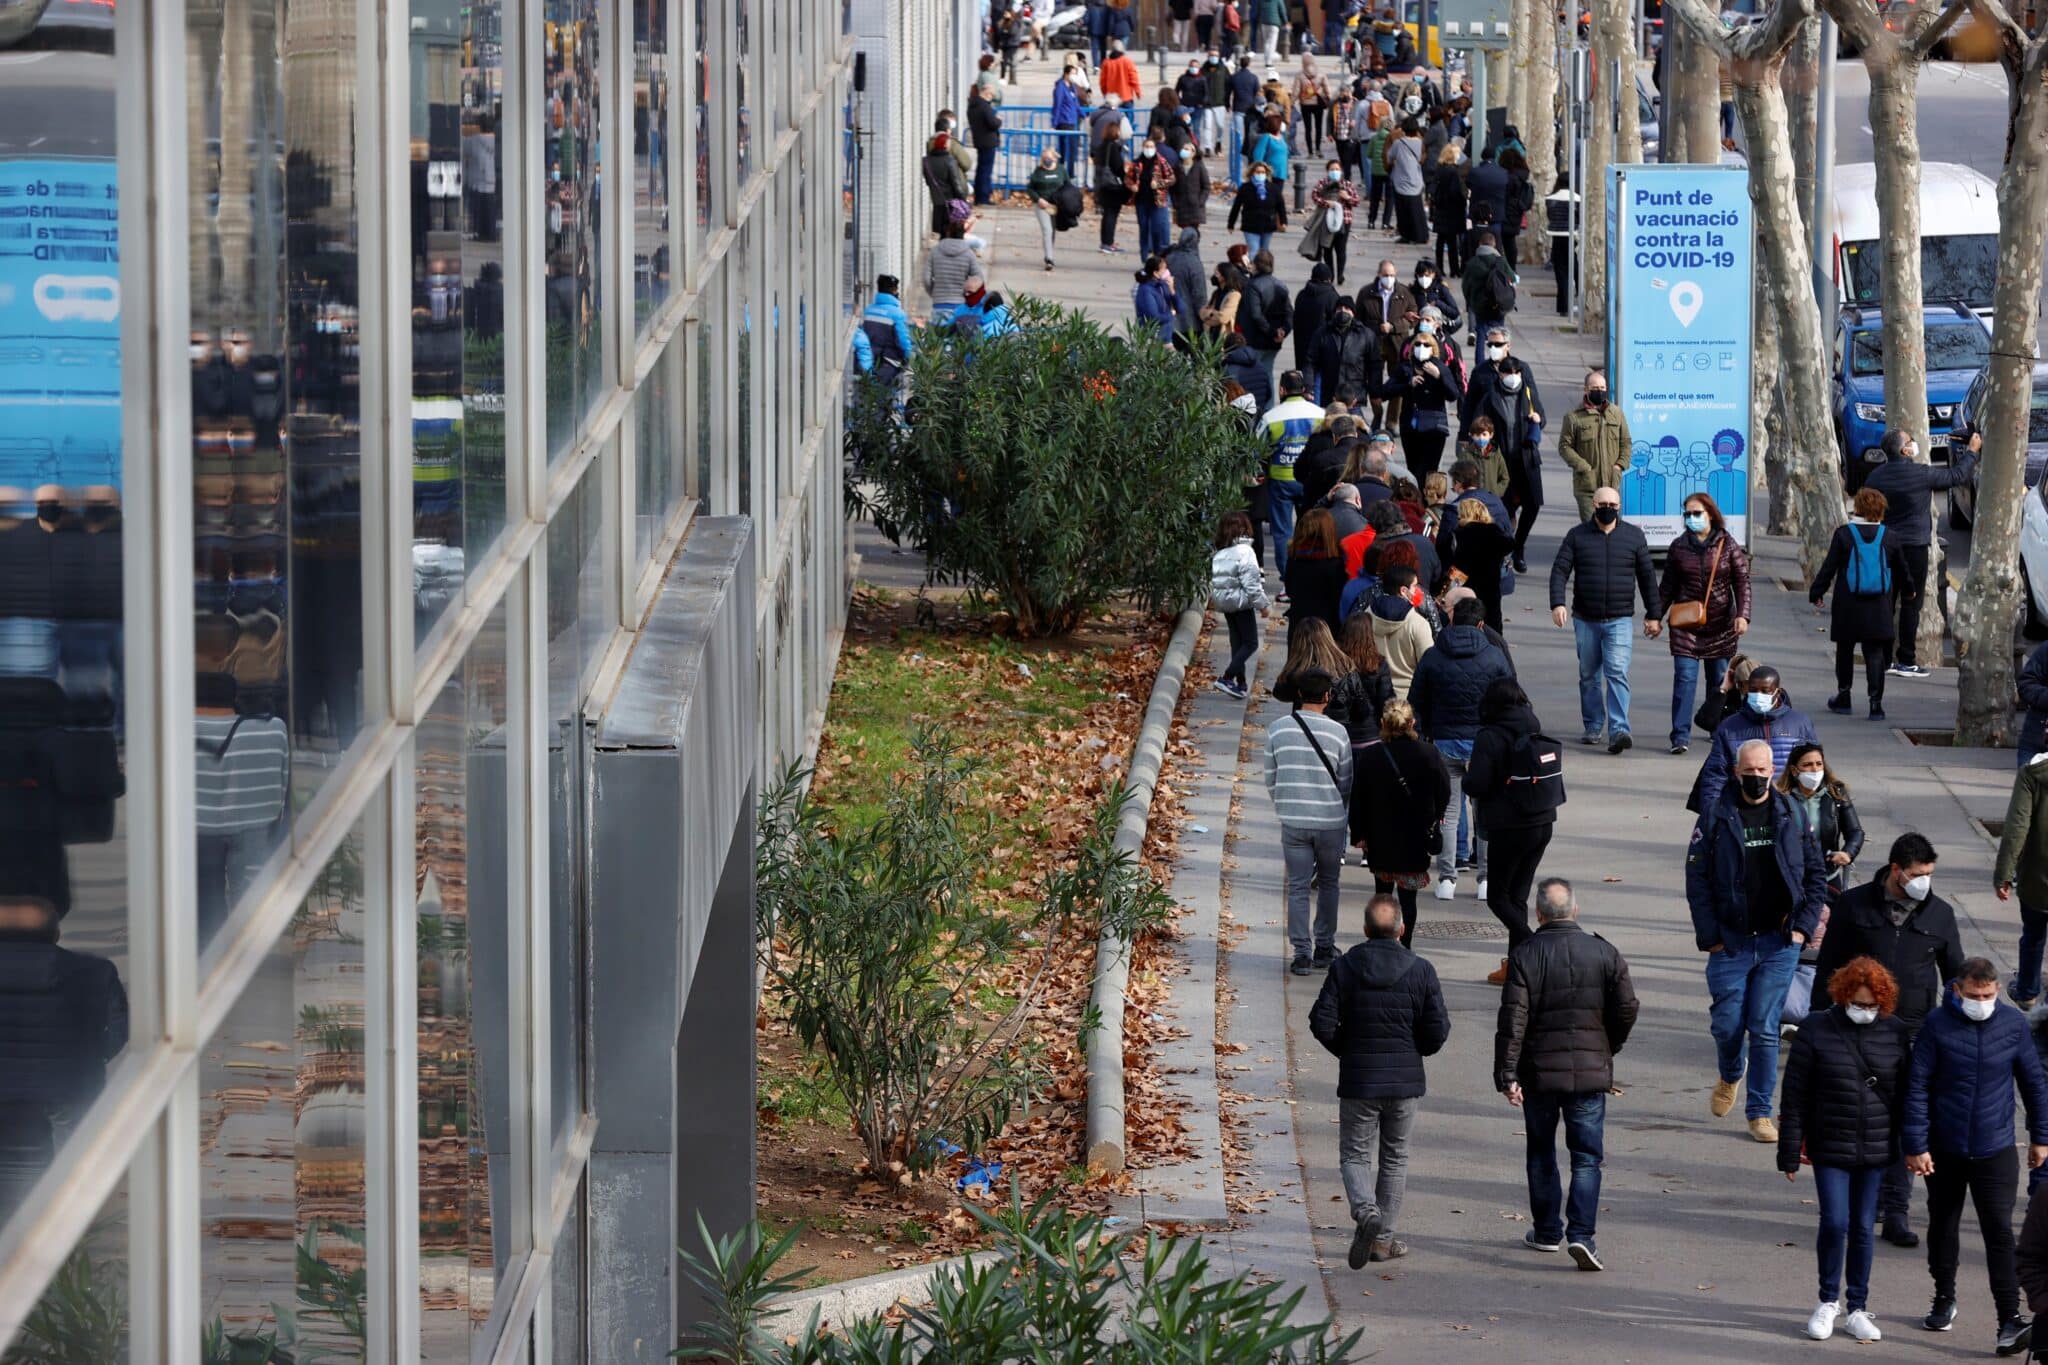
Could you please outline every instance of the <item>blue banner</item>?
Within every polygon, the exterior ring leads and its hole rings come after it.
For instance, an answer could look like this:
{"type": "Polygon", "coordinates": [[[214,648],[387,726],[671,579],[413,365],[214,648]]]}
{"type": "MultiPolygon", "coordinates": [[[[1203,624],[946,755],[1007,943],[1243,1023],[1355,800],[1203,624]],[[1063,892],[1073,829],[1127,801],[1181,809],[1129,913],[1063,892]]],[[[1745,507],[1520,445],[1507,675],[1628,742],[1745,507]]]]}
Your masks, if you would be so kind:
{"type": "Polygon", "coordinates": [[[1612,166],[1608,172],[1608,370],[1612,394],[1628,420],[1632,439],[1630,467],[1620,480],[1623,516],[1641,526],[1654,547],[1680,534],[1684,499],[1701,491],[1714,498],[1734,536],[1746,542],[1751,441],[1753,222],[1746,168],[1675,164],[1612,166]]]}

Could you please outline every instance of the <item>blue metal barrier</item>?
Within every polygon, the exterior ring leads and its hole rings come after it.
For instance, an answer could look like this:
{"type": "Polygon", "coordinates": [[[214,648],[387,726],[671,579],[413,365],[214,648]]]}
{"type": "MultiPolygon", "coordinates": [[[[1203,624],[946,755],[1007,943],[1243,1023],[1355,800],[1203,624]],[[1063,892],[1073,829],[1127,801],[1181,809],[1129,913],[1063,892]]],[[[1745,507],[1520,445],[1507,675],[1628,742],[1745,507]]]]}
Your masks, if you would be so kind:
{"type": "MultiPolygon", "coordinates": [[[[1052,128],[1050,106],[1005,106],[999,110],[1004,124],[991,186],[996,192],[1023,192],[1041,154],[1049,146],[1063,151],[1073,179],[1085,189],[1092,190],[1094,177],[1087,141],[1089,130],[1085,115],[1081,126],[1071,131],[1052,128]]],[[[1235,115],[1228,116],[1226,137],[1228,185],[1236,185],[1240,181],[1242,119],[1235,115]]],[[[1141,137],[1149,117],[1149,110],[1124,110],[1141,137]]]]}

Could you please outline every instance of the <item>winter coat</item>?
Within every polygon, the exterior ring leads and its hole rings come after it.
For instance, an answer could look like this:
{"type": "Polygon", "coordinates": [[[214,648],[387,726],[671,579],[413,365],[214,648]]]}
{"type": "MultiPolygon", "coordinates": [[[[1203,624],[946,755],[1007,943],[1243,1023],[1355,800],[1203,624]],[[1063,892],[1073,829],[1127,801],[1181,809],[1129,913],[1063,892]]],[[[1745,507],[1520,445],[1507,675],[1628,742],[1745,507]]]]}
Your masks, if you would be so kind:
{"type": "MultiPolygon", "coordinates": [[[[1814,833],[1824,858],[1835,852],[1847,853],[1851,862],[1840,867],[1829,864],[1829,881],[1834,892],[1846,889],[1849,869],[1865,845],[1866,835],[1852,801],[1835,796],[1825,784],[1809,800],[1795,782],[1787,791],[1795,806],[1814,833]]],[[[1808,945],[1816,948],[1821,935],[1817,932],[1808,945]]]]}
{"type": "Polygon", "coordinates": [[[1240,344],[1225,352],[1222,359],[1222,373],[1225,380],[1234,381],[1251,394],[1260,410],[1265,410],[1270,404],[1273,396],[1267,370],[1249,346],[1240,344]]]}
{"type": "Polygon", "coordinates": [[[908,313],[895,295],[877,291],[863,312],[861,324],[854,332],[852,348],[862,373],[874,373],[878,365],[887,365],[883,378],[892,380],[903,372],[914,351],[914,338],[908,313]]]}
{"type": "Polygon", "coordinates": [[[1418,739],[1396,738],[1356,751],[1349,817],[1351,844],[1365,848],[1370,865],[1381,874],[1414,876],[1429,871],[1433,859],[1424,846],[1428,829],[1437,823],[1453,792],[1447,766],[1434,746],[1418,739]]]}
{"type": "Polygon", "coordinates": [[[1333,963],[1310,1014],[1310,1028],[1317,1041],[1340,1060],[1337,1094],[1347,1100],[1388,1100],[1418,1098],[1426,1093],[1424,1058],[1437,1054],[1449,1036],[1450,1021],[1442,990],[1432,964],[1394,939],[1369,939],[1350,948],[1333,963]]]}
{"type": "MultiPolygon", "coordinates": [[[[1687,851],[1685,874],[1686,895],[1699,951],[1706,952],[1720,945],[1738,951],[1752,940],[1749,900],[1754,891],[1747,883],[1743,826],[1738,790],[1730,788],[1698,818],[1687,851]]],[[[1772,789],[1768,799],[1771,805],[1776,872],[1789,896],[1791,911],[1779,932],[1812,938],[1825,902],[1826,866],[1818,843],[1785,794],[1772,789]]],[[[1835,946],[1832,932],[1826,946],[1835,946]]]]}
{"type": "Polygon", "coordinates": [[[1051,102],[1051,122],[1055,129],[1078,128],[1083,110],[1082,100],[1070,81],[1063,78],[1054,84],[1051,102]]]}
{"type": "Polygon", "coordinates": [[[1286,223],[1286,212],[1278,182],[1269,180],[1260,195],[1258,184],[1249,177],[1238,187],[1225,223],[1228,230],[1237,230],[1241,223],[1244,233],[1257,235],[1270,234],[1286,223]]]}
{"type": "Polygon", "coordinates": [[[1477,220],[1479,206],[1483,203],[1491,208],[1490,220],[1497,231],[1506,219],[1512,178],[1509,173],[1488,159],[1471,165],[1466,175],[1471,219],[1477,220]]]}
{"type": "Polygon", "coordinates": [[[1434,633],[1425,618],[1404,599],[1381,593],[1371,600],[1372,629],[1375,646],[1388,662],[1396,694],[1406,698],[1410,691],[1416,666],[1434,642],[1434,633]]]}
{"type": "Polygon", "coordinates": [[[1173,294],[1168,284],[1156,278],[1148,278],[1135,285],[1133,292],[1134,308],[1141,330],[1154,330],[1162,342],[1170,342],[1175,332],[1178,313],[1173,294]]]}
{"type": "Polygon", "coordinates": [[[1176,160],[1156,151],[1152,158],[1134,157],[1127,161],[1122,172],[1124,187],[1129,197],[1127,201],[1142,208],[1169,206],[1172,187],[1177,179],[1176,160]]]}
{"type": "Polygon", "coordinates": [[[1184,228],[1176,245],[1165,254],[1165,260],[1175,284],[1174,298],[1181,334],[1192,335],[1200,331],[1199,313],[1205,297],[1204,275],[1199,246],[1199,233],[1192,228],[1184,228]]]}
{"type": "Polygon", "coordinates": [[[985,268],[965,238],[941,238],[926,256],[923,282],[934,305],[949,305],[957,307],[965,303],[964,286],[969,276],[984,273],[985,268]]]}
{"type": "Polygon", "coordinates": [[[1195,71],[1183,73],[1175,82],[1175,93],[1182,106],[1191,109],[1202,109],[1208,102],[1209,81],[1199,66],[1195,71]]]}
{"type": "Polygon", "coordinates": [[[1356,297],[1355,308],[1358,320],[1379,343],[1381,364],[1394,361],[1411,336],[1415,324],[1407,315],[1419,311],[1414,294],[1404,282],[1397,280],[1391,293],[1383,304],[1376,276],[1367,280],[1356,297]],[[1380,332],[1382,323],[1391,324],[1391,333],[1380,332]]]}
{"type": "Polygon", "coordinates": [[[1507,472],[1508,492],[1517,496],[1518,502],[1538,507],[1543,506],[1539,447],[1540,427],[1533,425],[1531,418],[1542,410],[1531,377],[1525,369],[1523,386],[1512,394],[1502,388],[1493,365],[1487,363],[1476,366],[1467,382],[1466,395],[1461,407],[1461,423],[1467,427],[1477,415],[1486,414],[1495,425],[1494,447],[1507,472]]]}
{"type": "Polygon", "coordinates": [[[1932,539],[1931,493],[1972,483],[1978,457],[1964,447],[1954,451],[1952,463],[1938,468],[1918,461],[1888,459],[1870,471],[1862,485],[1879,490],[1888,499],[1885,520],[1890,539],[1902,547],[1931,545],[1932,539]]]}
{"type": "Polygon", "coordinates": [[[1910,1024],[1917,1024],[1937,1007],[1946,983],[1956,975],[1965,960],[1953,909],[1941,896],[1930,894],[1902,926],[1891,923],[1882,882],[1887,872],[1881,868],[1876,877],[1839,895],[1830,913],[1828,931],[1823,941],[1812,990],[1813,1007],[1817,1009],[1832,1001],[1828,985],[1834,972],[1855,957],[1869,955],[1890,971],[1899,986],[1898,1016],[1910,1024]]]}
{"type": "Polygon", "coordinates": [[[1288,615],[1290,633],[1302,622],[1312,617],[1320,617],[1336,635],[1342,628],[1339,601],[1348,576],[1345,572],[1342,557],[1312,557],[1298,553],[1290,555],[1283,581],[1290,600],[1288,615]]]}
{"type": "Polygon", "coordinates": [[[1391,669],[1382,661],[1380,668],[1369,675],[1355,669],[1338,680],[1331,691],[1326,713],[1346,725],[1355,751],[1378,739],[1380,718],[1387,704],[1394,699],[1391,669]]]}
{"type": "Polygon", "coordinates": [[[2048,754],[2040,755],[2019,771],[2007,808],[1992,880],[1994,887],[2012,884],[2022,905],[2048,909],[2048,754]]]}
{"type": "Polygon", "coordinates": [[[1438,234],[1456,237],[1462,234],[1469,215],[1469,202],[1466,171],[1463,166],[1439,166],[1432,185],[1431,204],[1431,218],[1438,234]]]}
{"type": "Polygon", "coordinates": [[[1320,341],[1340,295],[1333,285],[1312,280],[1295,293],[1293,304],[1294,331],[1293,336],[1294,366],[1306,376],[1313,374],[1320,341]]]}
{"type": "Polygon", "coordinates": [[[1772,711],[1760,716],[1743,704],[1729,711],[1713,729],[1709,752],[1701,767],[1697,791],[1698,805],[1689,804],[1689,809],[1707,809],[1717,800],[1741,745],[1752,739],[1765,739],[1771,746],[1774,772],[1783,772],[1792,749],[1802,743],[1820,743],[1810,719],[1792,707],[1781,689],[1772,711]]]}
{"type": "Polygon", "coordinates": [[[2034,647],[2028,656],[2019,674],[2017,688],[2024,714],[2018,745],[2023,750],[2048,750],[2048,642],[2034,647]]]}
{"type": "Polygon", "coordinates": [[[1701,601],[1712,577],[1712,597],[1707,599],[1706,626],[1697,630],[1667,627],[1673,657],[1700,659],[1729,659],[1737,651],[1739,639],[1733,621],[1751,618],[1752,596],[1749,560],[1743,548],[1725,529],[1710,529],[1704,542],[1689,532],[1682,533],[1670,543],[1659,588],[1660,611],[1667,616],[1674,603],[1701,601]]]}
{"type": "Polygon", "coordinates": [[[129,1036],[128,1000],[115,966],[104,958],[63,948],[31,932],[0,933],[0,1052],[8,1061],[0,1071],[0,1112],[9,1115],[9,1128],[24,1127],[58,1116],[75,1117],[103,1090],[107,1061],[123,1051],[129,1036]]]}
{"type": "Polygon", "coordinates": [[[1363,396],[1369,392],[1366,358],[1374,353],[1374,340],[1371,333],[1352,316],[1349,323],[1340,327],[1334,320],[1323,328],[1317,343],[1313,364],[1322,401],[1327,405],[1341,388],[1350,387],[1363,396]]]}
{"type": "Polygon", "coordinates": [[[1002,120],[994,104],[984,97],[978,86],[969,99],[967,114],[971,141],[978,155],[985,156],[995,153],[1001,142],[1002,120]]]}
{"type": "Polygon", "coordinates": [[[1630,467],[1632,442],[1627,421],[1618,404],[1611,402],[1597,412],[1581,404],[1568,412],[1562,422],[1558,439],[1558,455],[1571,470],[1574,493],[1590,497],[1597,488],[1605,486],[1620,489],[1622,476],[1630,467]]]}
{"type": "Polygon", "coordinates": [[[1851,555],[1856,553],[1850,537],[1869,543],[1880,532],[1878,527],[1855,521],[1836,528],[1825,557],[1807,594],[1816,607],[1832,586],[1834,590],[1830,610],[1830,640],[1837,643],[1886,643],[1896,639],[1895,611],[1896,595],[1908,572],[1902,549],[1889,525],[1883,528],[1882,555],[1890,570],[1892,589],[1885,592],[1851,592],[1845,576],[1851,555]]]}
{"type": "Polygon", "coordinates": [[[1432,357],[1438,373],[1431,377],[1413,357],[1411,343],[1387,370],[1386,379],[1380,390],[1380,397],[1401,399],[1400,431],[1404,434],[1450,434],[1449,414],[1463,398],[1463,386],[1456,371],[1446,359],[1432,357]]]}
{"type": "Polygon", "coordinates": [[[1882,1016],[1867,1026],[1851,1022],[1841,1006],[1811,1013],[1802,1021],[1786,1062],[1780,1106],[1777,1169],[1788,1174],[1798,1171],[1802,1147],[1815,1166],[1866,1170],[1890,1165],[1901,1156],[1898,1135],[1909,1078],[1912,1052],[1910,1027],[1895,1016],[1882,1016]]]}
{"type": "Polygon", "coordinates": [[[1991,1018],[1980,1023],[1965,1016],[1954,993],[1944,993],[1941,1005],[1926,1017],[1915,1042],[1905,1099],[1901,1135],[1902,1150],[1909,1155],[1929,1153],[1951,1158],[1984,1159],[2012,1151],[2016,1102],[2024,1098],[2030,1143],[2048,1145],[2048,1081],[2023,1014],[2004,1000],[1998,1000],[1991,1018]]]}
{"type": "MultiPolygon", "coordinates": [[[[1254,274],[1246,286],[1239,308],[1239,329],[1249,344],[1258,350],[1277,350],[1283,339],[1279,334],[1292,331],[1294,322],[1291,302],[1284,285],[1273,274],[1254,274]]],[[[1276,191],[1270,196],[1275,203],[1279,196],[1276,191]]]]}
{"type": "Polygon", "coordinates": [[[1478,733],[1480,704],[1489,685],[1497,679],[1515,676],[1504,652],[1490,642],[1478,627],[1454,625],[1446,629],[1416,666],[1408,694],[1421,735],[1433,741],[1470,740],[1478,733]]]}
{"type": "Polygon", "coordinates": [[[1411,283],[1410,287],[1417,301],[1418,313],[1425,307],[1433,304],[1444,314],[1442,330],[1447,347],[1451,341],[1451,335],[1457,328],[1462,316],[1460,306],[1440,273],[1434,277],[1426,289],[1418,283],[1411,283]]]}
{"type": "Polygon", "coordinates": [[[1547,1094],[1585,1095],[1607,1092],[1613,1085],[1613,1055],[1622,1049],[1635,1023],[1639,1008],[1625,960],[1611,944],[1572,921],[1546,923],[1510,953],[1496,1031],[1494,1081],[1499,1091],[1518,1081],[1526,1091],[1547,1094]]]}
{"type": "Polygon", "coordinates": [[[1229,612],[1247,609],[1262,611],[1268,604],[1262,573],[1256,559],[1253,539],[1239,536],[1232,544],[1213,552],[1211,571],[1211,605],[1219,611],[1229,612]]]}
{"type": "Polygon", "coordinates": [[[1354,212],[1359,200],[1358,187],[1347,179],[1333,182],[1326,178],[1317,182],[1310,196],[1317,211],[1323,211],[1333,204],[1338,205],[1342,212],[1342,231],[1349,231],[1353,225],[1354,212]]]}
{"type": "Polygon", "coordinates": [[[1461,277],[1461,286],[1467,309],[1475,323],[1504,321],[1505,313],[1515,311],[1518,298],[1516,291],[1516,275],[1510,263],[1496,251],[1482,247],[1475,250],[1466,262],[1461,277]],[[1505,312],[1500,311],[1497,305],[1486,300],[1491,288],[1486,282],[1487,277],[1496,274],[1504,276],[1508,286],[1507,297],[1509,301],[1505,312]]]}
{"type": "Polygon", "coordinates": [[[1532,828],[1556,823],[1555,809],[1535,814],[1522,809],[1522,804],[1511,797],[1509,789],[1509,754],[1516,740],[1539,733],[1541,723],[1533,709],[1525,704],[1483,724],[1473,739],[1473,748],[1462,783],[1462,791],[1475,802],[1481,827],[1489,831],[1508,828],[1532,828]]]}
{"type": "Polygon", "coordinates": [[[922,164],[924,180],[935,209],[942,212],[952,200],[971,198],[971,183],[948,148],[935,148],[927,151],[922,164]]]}
{"type": "Polygon", "coordinates": [[[1135,62],[1126,52],[1104,58],[1097,76],[1097,84],[1104,95],[1114,95],[1127,107],[1134,107],[1142,92],[1141,80],[1135,62]]]}
{"type": "Polygon", "coordinates": [[[1480,471],[1479,489],[1498,500],[1505,496],[1511,485],[1511,471],[1507,461],[1502,457],[1497,439],[1482,450],[1468,443],[1461,445],[1456,458],[1472,461],[1480,471]]]}
{"type": "Polygon", "coordinates": [[[1566,583],[1571,582],[1570,607],[1574,616],[1594,623],[1632,616],[1636,599],[1642,599],[1646,620],[1660,619],[1662,612],[1653,575],[1652,557],[1640,527],[1622,520],[1605,530],[1592,521],[1576,523],[1566,534],[1552,564],[1550,579],[1550,605],[1553,610],[1567,605],[1566,583]]]}
{"type": "MultiPolygon", "coordinates": [[[[1179,174],[1171,190],[1172,218],[1175,225],[1182,228],[1199,228],[1207,225],[1211,182],[1205,160],[1199,155],[1190,160],[1183,160],[1179,174]]],[[[1199,285],[1201,274],[1198,262],[1195,278],[1198,286],[1196,297],[1200,294],[1199,285]]]]}

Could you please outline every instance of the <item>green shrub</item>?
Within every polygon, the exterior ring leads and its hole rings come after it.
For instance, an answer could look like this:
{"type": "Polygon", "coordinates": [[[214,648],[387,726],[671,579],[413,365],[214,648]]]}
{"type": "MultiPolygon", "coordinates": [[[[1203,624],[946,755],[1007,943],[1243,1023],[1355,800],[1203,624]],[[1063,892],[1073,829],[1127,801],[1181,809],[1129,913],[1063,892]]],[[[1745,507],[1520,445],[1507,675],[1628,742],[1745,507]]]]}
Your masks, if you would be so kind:
{"type": "Polygon", "coordinates": [[[1111,599],[1129,598],[1153,610],[1178,610],[1204,591],[1216,518],[1242,501],[1241,485],[1256,462],[1242,422],[1227,407],[1214,350],[1185,358],[1150,336],[1123,339],[1084,315],[1034,298],[1014,303],[1019,332],[971,341],[930,329],[921,332],[909,372],[909,400],[899,417],[890,404],[856,393],[848,414],[867,489],[862,503],[885,533],[923,548],[934,580],[958,580],[1008,611],[1024,636],[1065,633],[1111,599]]]}

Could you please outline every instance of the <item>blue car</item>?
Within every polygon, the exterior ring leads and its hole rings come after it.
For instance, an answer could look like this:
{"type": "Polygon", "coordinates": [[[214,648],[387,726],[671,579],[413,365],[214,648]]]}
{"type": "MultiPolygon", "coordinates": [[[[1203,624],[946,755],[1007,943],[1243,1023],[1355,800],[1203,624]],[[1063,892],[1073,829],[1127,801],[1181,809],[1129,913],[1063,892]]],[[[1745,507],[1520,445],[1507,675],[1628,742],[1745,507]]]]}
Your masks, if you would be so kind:
{"type": "MultiPolygon", "coordinates": [[[[1870,458],[1885,434],[1885,372],[1881,313],[1875,305],[1860,307],[1844,306],[1837,320],[1832,351],[1834,370],[1833,418],[1842,457],[1845,482],[1852,493],[1859,488],[1872,463],[1870,458]]],[[[1926,357],[1930,463],[1946,463],[1948,438],[1959,404],[1989,357],[1990,337],[1982,320],[1963,305],[1928,305],[1925,310],[1923,338],[1926,357]]]]}

